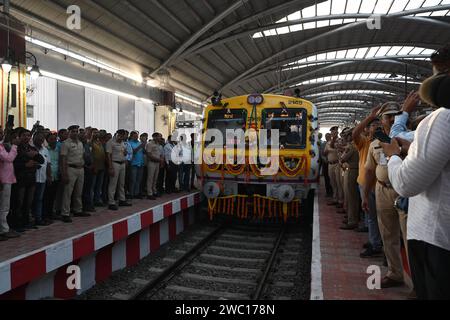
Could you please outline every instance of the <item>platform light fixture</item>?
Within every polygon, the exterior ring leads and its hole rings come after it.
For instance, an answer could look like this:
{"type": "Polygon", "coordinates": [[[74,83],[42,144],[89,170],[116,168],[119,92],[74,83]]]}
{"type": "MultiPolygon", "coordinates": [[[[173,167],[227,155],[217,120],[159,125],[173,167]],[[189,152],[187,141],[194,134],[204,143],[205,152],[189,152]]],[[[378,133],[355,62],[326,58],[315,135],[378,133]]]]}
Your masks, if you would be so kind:
{"type": "Polygon", "coordinates": [[[9,73],[11,71],[12,67],[11,59],[9,58],[5,58],[3,62],[2,63],[2,69],[5,73],[9,73]]]}

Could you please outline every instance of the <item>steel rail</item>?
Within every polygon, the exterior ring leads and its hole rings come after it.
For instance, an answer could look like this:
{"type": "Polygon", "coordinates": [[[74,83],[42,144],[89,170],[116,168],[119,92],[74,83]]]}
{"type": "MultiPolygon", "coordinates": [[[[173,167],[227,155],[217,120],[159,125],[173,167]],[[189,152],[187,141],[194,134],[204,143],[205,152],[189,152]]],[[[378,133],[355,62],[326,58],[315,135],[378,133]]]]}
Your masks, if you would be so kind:
{"type": "Polygon", "coordinates": [[[271,255],[263,273],[261,277],[257,287],[252,297],[252,300],[260,300],[266,286],[266,282],[276,260],[276,257],[278,253],[281,242],[283,239],[285,235],[287,229],[287,225],[284,225],[280,231],[279,233],[273,249],[271,255]]]}
{"type": "Polygon", "coordinates": [[[225,229],[225,225],[221,225],[214,230],[207,236],[186,253],[179,259],[169,267],[162,272],[156,278],[152,280],[146,285],[134,294],[130,296],[128,300],[139,300],[144,298],[148,298],[156,294],[159,289],[163,287],[183,269],[187,266],[205,249],[216,239],[218,235],[222,233],[225,229]]]}

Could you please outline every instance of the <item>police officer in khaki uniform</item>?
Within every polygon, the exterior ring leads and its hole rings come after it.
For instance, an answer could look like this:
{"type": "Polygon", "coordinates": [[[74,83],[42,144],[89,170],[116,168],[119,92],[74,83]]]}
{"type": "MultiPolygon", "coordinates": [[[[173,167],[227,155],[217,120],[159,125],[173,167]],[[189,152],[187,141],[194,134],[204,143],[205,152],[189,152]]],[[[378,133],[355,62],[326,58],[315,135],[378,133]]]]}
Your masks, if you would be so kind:
{"type": "Polygon", "coordinates": [[[161,143],[162,135],[158,133],[154,133],[152,136],[152,141],[148,143],[146,147],[147,161],[147,199],[152,200],[156,200],[156,196],[158,195],[157,185],[160,166],[163,161],[163,155],[161,151],[161,143]]]}
{"type": "MultiPolygon", "coordinates": [[[[388,264],[388,273],[382,280],[381,287],[386,288],[404,285],[403,270],[400,249],[400,238],[401,234],[400,219],[398,213],[394,207],[395,200],[398,196],[390,183],[388,173],[387,160],[378,138],[371,143],[369,148],[367,160],[365,167],[366,184],[363,197],[363,209],[368,211],[368,201],[370,190],[366,186],[371,185],[373,181],[376,181],[375,193],[376,197],[376,205],[379,227],[384,247],[384,250],[388,264]]],[[[388,103],[383,106],[379,112],[384,133],[388,136],[395,119],[395,116],[399,114],[399,106],[394,103],[388,103]]]]}
{"type": "Polygon", "coordinates": [[[73,125],[68,128],[69,134],[69,138],[62,143],[60,155],[62,181],[65,186],[64,187],[62,206],[62,221],[66,223],[72,222],[70,215],[70,209],[72,204],[74,215],[84,217],[90,216],[90,214],[82,212],[82,194],[84,182],[84,148],[82,142],[78,139],[79,130],[79,126],[73,125]]]}
{"type": "Polygon", "coordinates": [[[337,150],[335,147],[336,140],[338,135],[338,127],[333,127],[330,129],[331,135],[331,140],[327,142],[324,150],[324,154],[327,158],[328,162],[328,167],[330,179],[331,186],[333,190],[333,200],[327,203],[329,205],[338,205],[338,187],[336,177],[336,169],[339,164],[337,150]]]}
{"type": "Polygon", "coordinates": [[[106,153],[107,157],[109,174],[110,178],[108,188],[108,195],[109,209],[114,211],[119,210],[115,200],[116,191],[118,190],[119,206],[124,207],[131,206],[131,203],[126,202],[125,187],[125,180],[127,160],[127,150],[124,141],[126,134],[125,130],[118,130],[114,138],[108,141],[106,145],[106,153]]]}
{"type": "Polygon", "coordinates": [[[347,210],[348,220],[340,229],[345,230],[351,230],[357,228],[359,220],[359,198],[357,188],[357,179],[359,170],[359,154],[355,146],[352,142],[352,135],[353,129],[349,128],[342,132],[342,137],[347,141],[347,145],[341,158],[342,167],[344,168],[344,180],[345,206],[347,210]]]}

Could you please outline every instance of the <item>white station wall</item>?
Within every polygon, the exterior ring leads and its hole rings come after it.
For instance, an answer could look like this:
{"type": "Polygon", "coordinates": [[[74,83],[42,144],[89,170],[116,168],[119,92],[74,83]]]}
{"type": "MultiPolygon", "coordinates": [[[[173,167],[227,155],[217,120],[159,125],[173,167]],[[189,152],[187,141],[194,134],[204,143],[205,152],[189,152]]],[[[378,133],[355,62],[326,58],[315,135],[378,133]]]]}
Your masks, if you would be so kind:
{"type": "Polygon", "coordinates": [[[119,129],[137,130],[141,133],[146,132],[151,136],[155,129],[155,113],[153,103],[137,100],[133,100],[102,91],[72,84],[46,77],[41,77],[35,80],[27,77],[27,87],[33,91],[27,94],[27,104],[33,106],[33,117],[27,118],[27,126],[30,130],[38,120],[42,125],[52,130],[57,130],[75,124],[85,127],[91,126],[100,129],[104,129],[113,134],[119,129]]]}
{"type": "Polygon", "coordinates": [[[145,132],[149,134],[150,138],[153,133],[154,133],[155,123],[154,107],[152,103],[140,101],[141,100],[135,100],[135,129],[141,134],[145,132]]]}
{"type": "Polygon", "coordinates": [[[94,127],[100,129],[104,129],[113,134],[118,130],[118,113],[119,99],[117,95],[115,95],[86,87],[85,94],[85,127],[94,127]]]}
{"type": "Polygon", "coordinates": [[[27,76],[27,88],[30,90],[27,94],[27,105],[33,106],[33,117],[27,118],[27,128],[31,130],[36,121],[39,121],[42,126],[50,128],[52,130],[56,130],[58,125],[57,124],[57,80],[49,78],[43,77],[34,80],[27,76]]]}

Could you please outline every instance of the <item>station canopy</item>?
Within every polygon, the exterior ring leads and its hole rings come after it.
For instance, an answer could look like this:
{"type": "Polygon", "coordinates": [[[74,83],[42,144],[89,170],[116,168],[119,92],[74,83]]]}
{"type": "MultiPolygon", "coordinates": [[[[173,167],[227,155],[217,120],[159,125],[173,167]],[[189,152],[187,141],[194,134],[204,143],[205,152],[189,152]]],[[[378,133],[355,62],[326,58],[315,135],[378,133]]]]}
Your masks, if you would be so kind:
{"type": "Polygon", "coordinates": [[[450,0],[182,0],[11,0],[11,15],[28,25],[26,38],[30,46],[71,61],[80,61],[85,65],[139,82],[155,85],[166,82],[193,101],[205,102],[216,89],[228,96],[256,93],[273,93],[282,94],[299,88],[301,96],[315,103],[319,109],[321,125],[343,124],[362,117],[376,104],[387,101],[402,101],[409,92],[418,89],[419,83],[432,74],[430,55],[450,39],[450,0]],[[81,30],[70,30],[67,26],[67,7],[77,5],[82,10],[81,30]]]}

